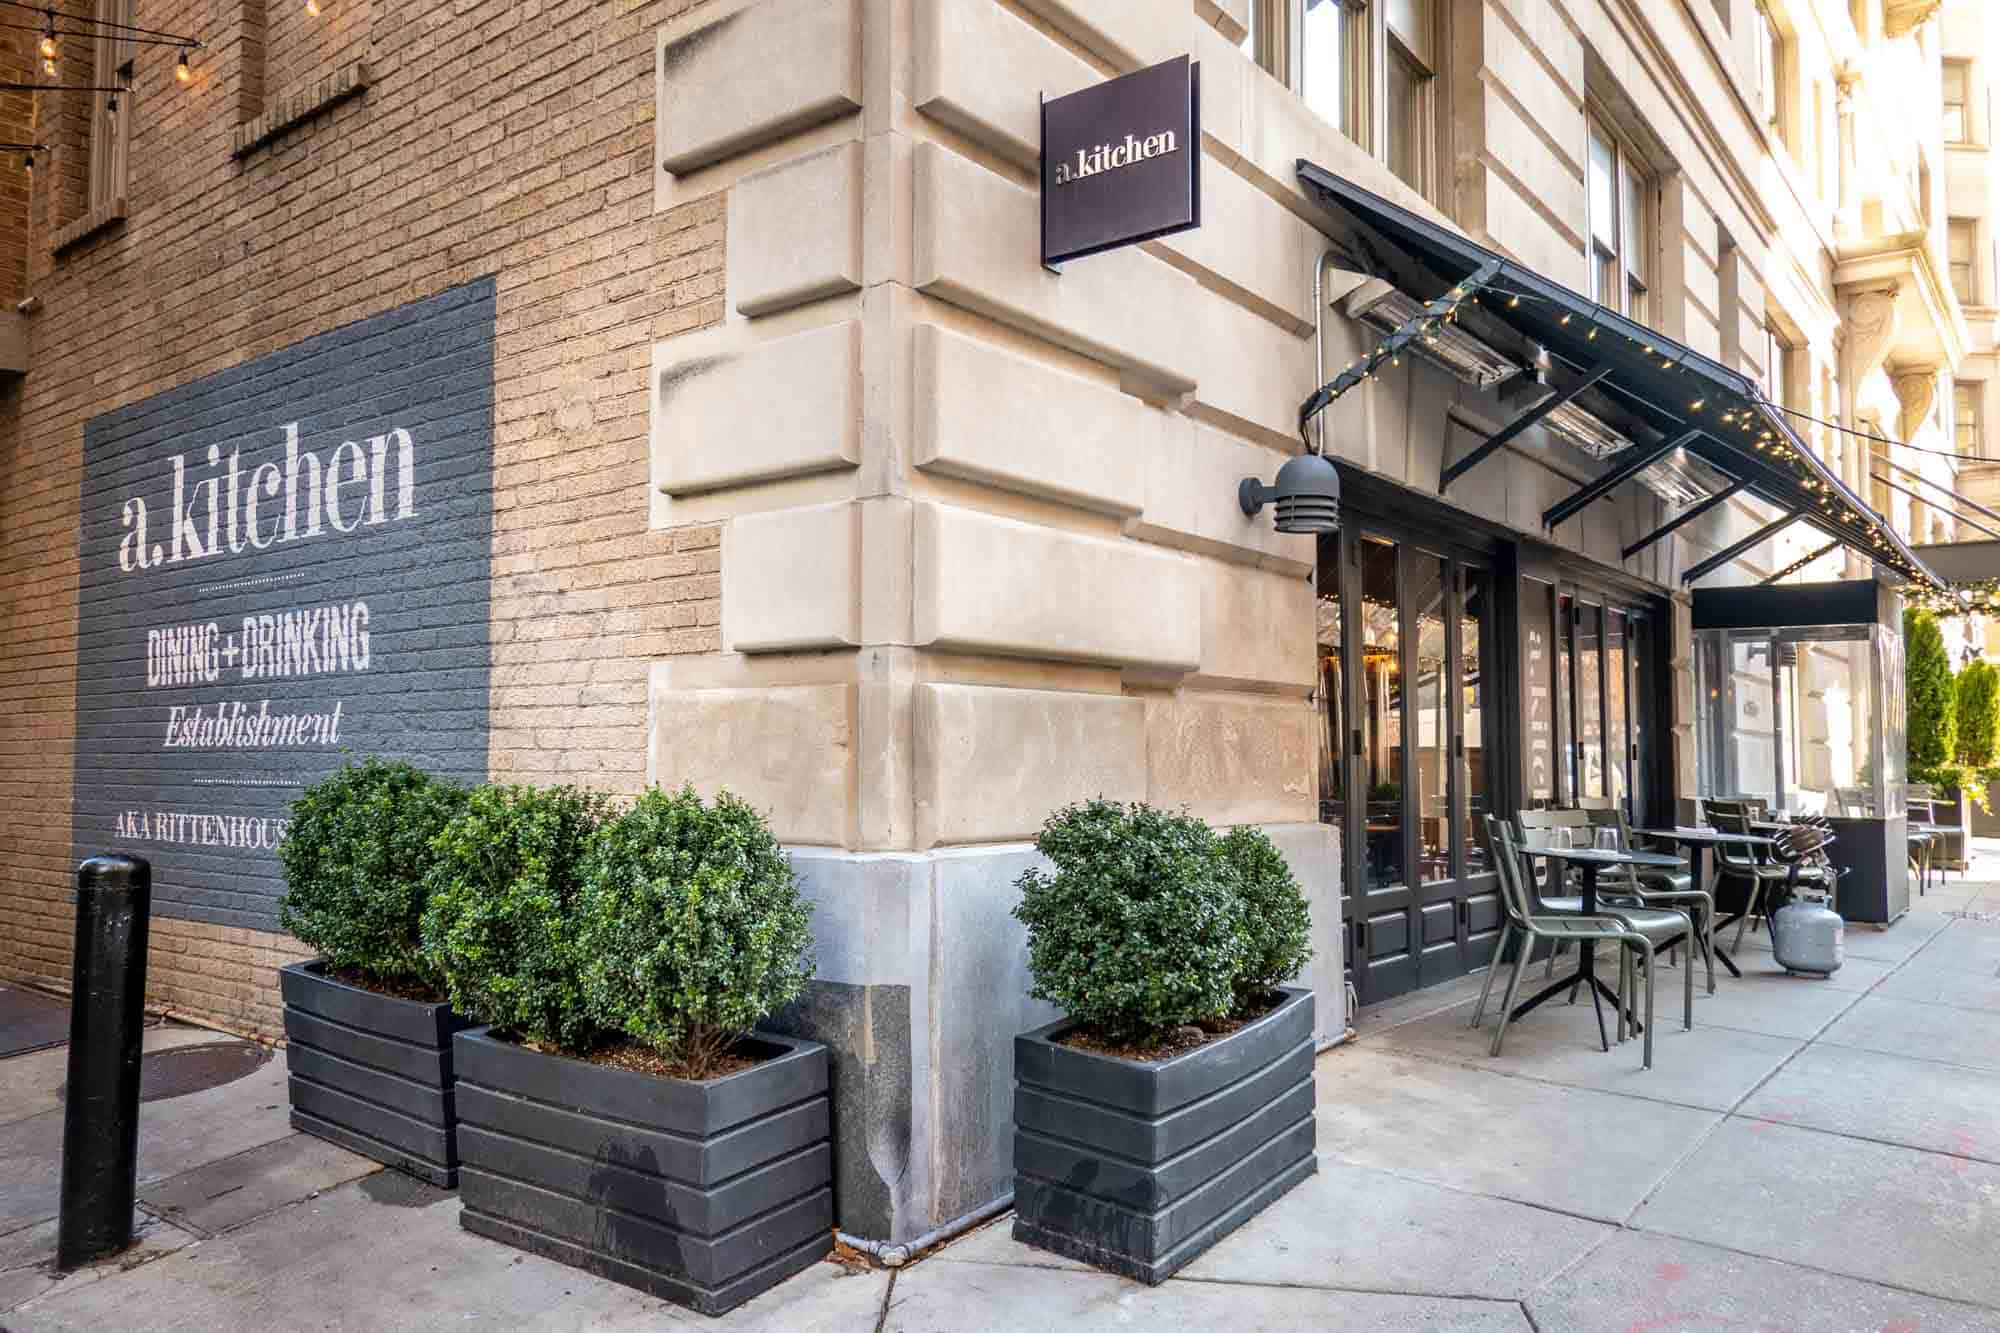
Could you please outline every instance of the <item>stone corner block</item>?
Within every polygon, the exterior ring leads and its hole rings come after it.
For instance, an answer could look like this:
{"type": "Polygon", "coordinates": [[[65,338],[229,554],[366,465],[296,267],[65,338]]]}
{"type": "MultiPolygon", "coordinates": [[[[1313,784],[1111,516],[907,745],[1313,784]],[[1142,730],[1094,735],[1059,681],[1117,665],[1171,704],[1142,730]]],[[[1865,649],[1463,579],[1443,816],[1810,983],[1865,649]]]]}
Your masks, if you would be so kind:
{"type": "Polygon", "coordinates": [[[861,447],[861,338],[859,321],[843,321],[740,348],[711,347],[709,341],[669,342],[656,351],[651,447],[653,482],[658,491],[676,496],[857,466],[861,447]]]}
{"type": "Polygon", "coordinates": [[[749,174],[731,190],[727,228],[728,291],[738,313],[754,318],[862,287],[863,145],[849,142],[749,174]]]}
{"type": "Polygon", "coordinates": [[[731,519],[724,528],[722,560],[722,629],[725,651],[753,653],[852,647],[860,641],[859,581],[862,507],[853,501],[744,515],[731,519]]]}
{"type": "Polygon", "coordinates": [[[1118,695],[926,682],[916,687],[913,720],[916,773],[916,827],[919,847],[1031,839],[1052,811],[1071,802],[1094,798],[1139,799],[1146,789],[1145,706],[1141,700],[1118,695]],[[993,756],[1005,754],[1006,762],[994,765],[993,756]]]}
{"type": "Polygon", "coordinates": [[[660,31],[656,61],[657,149],[662,169],[678,176],[861,108],[862,100],[862,0],[759,0],[729,8],[705,11],[690,25],[672,24],[660,31]]]}
{"type": "Polygon", "coordinates": [[[758,688],[673,689],[655,672],[650,697],[650,772],[655,782],[672,788],[689,782],[707,798],[726,789],[768,815],[774,833],[784,842],[840,847],[851,843],[857,786],[857,686],[842,683],[758,688]]]}
{"type": "Polygon", "coordinates": [[[915,440],[914,461],[919,468],[1120,516],[1138,514],[1143,502],[1143,444],[1172,429],[1174,419],[1122,393],[928,323],[914,329],[915,440]]]}
{"type": "Polygon", "coordinates": [[[1191,560],[1128,541],[1103,539],[958,507],[926,503],[917,506],[915,529],[914,635],[917,645],[1045,659],[1092,662],[1181,673],[1195,670],[1200,660],[1201,579],[1191,560]]]}

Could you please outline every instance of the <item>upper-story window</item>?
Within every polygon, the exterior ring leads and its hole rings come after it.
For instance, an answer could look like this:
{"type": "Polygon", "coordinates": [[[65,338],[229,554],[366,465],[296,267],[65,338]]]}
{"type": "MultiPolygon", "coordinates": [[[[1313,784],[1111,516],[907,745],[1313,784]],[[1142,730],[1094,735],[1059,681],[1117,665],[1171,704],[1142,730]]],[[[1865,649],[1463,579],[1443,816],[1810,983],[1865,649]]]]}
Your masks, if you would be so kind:
{"type": "Polygon", "coordinates": [[[1956,452],[1963,457],[1976,458],[1992,457],[1983,444],[1979,407],[1979,391],[1981,386],[1978,382],[1955,381],[1953,388],[1953,424],[1956,452]]]}
{"type": "MultiPolygon", "coordinates": [[[[128,182],[132,103],[131,92],[94,92],[89,161],[89,209],[94,212],[125,196],[128,182]]],[[[98,28],[94,39],[95,83],[106,88],[131,86],[135,45],[128,30],[134,22],[135,0],[96,0],[95,12],[98,28]]]]}
{"type": "Polygon", "coordinates": [[[1588,118],[1588,222],[1590,257],[1590,298],[1641,323],[1651,322],[1649,302],[1652,178],[1628,143],[1594,114],[1588,118]]]}
{"type": "Polygon", "coordinates": [[[1977,291],[1976,250],[1977,224],[1975,219],[1954,217],[1947,220],[1947,241],[1949,270],[1951,284],[1961,303],[1968,305],[1975,304],[1977,291]]]}
{"type": "Polygon", "coordinates": [[[1948,59],[1942,62],[1943,136],[1947,143],[1970,143],[1974,140],[1970,98],[1970,61],[1948,59]]]}
{"type": "Polygon", "coordinates": [[[1794,375],[1795,366],[1792,346],[1776,324],[1766,322],[1763,357],[1766,396],[1781,407],[1795,408],[1799,406],[1794,375]]]}
{"type": "Polygon", "coordinates": [[[1241,45],[1246,55],[1290,87],[1326,122],[1386,163],[1400,178],[1426,196],[1434,196],[1439,159],[1437,89],[1442,51],[1443,0],[1250,0],[1249,33],[1241,45]]]}
{"type": "Polygon", "coordinates": [[[1781,83],[1783,55],[1783,42],[1781,34],[1768,9],[1760,0],[1756,7],[1757,94],[1762,118],[1774,136],[1782,137],[1781,112],[1781,83]]]}
{"type": "Polygon", "coordinates": [[[1300,65],[1298,90],[1310,108],[1356,142],[1365,143],[1369,55],[1368,15],[1362,7],[1349,5],[1343,0],[1304,0],[1298,15],[1300,65]]]}
{"type": "Polygon", "coordinates": [[[1404,182],[1421,193],[1429,194],[1433,175],[1436,67],[1433,52],[1437,41],[1431,0],[1387,0],[1385,8],[1385,91],[1384,154],[1389,166],[1404,182]]]}

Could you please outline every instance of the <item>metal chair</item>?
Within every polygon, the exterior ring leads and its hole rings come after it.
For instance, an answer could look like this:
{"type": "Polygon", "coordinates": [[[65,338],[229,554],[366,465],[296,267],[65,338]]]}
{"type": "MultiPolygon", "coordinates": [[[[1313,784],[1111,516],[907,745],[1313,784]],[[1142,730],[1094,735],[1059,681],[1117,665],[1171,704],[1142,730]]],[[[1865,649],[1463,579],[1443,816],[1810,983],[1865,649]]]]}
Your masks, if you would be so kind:
{"type": "MultiPolygon", "coordinates": [[[[1630,1017],[1632,972],[1629,952],[1642,952],[1649,963],[1653,946],[1612,917],[1538,913],[1526,862],[1510,827],[1496,816],[1487,815],[1487,827],[1507,918],[1469,1026],[1478,1029],[1509,941],[1518,945],[1490,1053],[1498,1057],[1535,939],[1570,940],[1593,947],[1598,940],[1612,940],[1620,946],[1617,997],[1619,1041],[1626,1039],[1630,1017]]],[[[1651,1068],[1652,974],[1648,966],[1645,1014],[1645,1068],[1651,1068]]]]}
{"type": "MultiPolygon", "coordinates": [[[[1941,836],[1935,832],[1910,829],[1905,836],[1912,862],[1918,868],[1920,897],[1927,892],[1928,875],[1931,867],[1936,861],[1941,836]]],[[[1931,788],[1920,785],[1906,787],[1906,817],[1912,823],[1935,824],[1935,811],[1931,788]]]]}
{"type": "MultiPolygon", "coordinates": [[[[1716,988],[1713,943],[1714,904],[1712,894],[1693,886],[1691,871],[1647,870],[1635,874],[1620,870],[1605,870],[1599,876],[1599,898],[1610,892],[1631,905],[1642,907],[1662,906],[1688,910],[1695,928],[1695,945],[1705,962],[1707,992],[1714,995],[1716,988]]],[[[1615,828],[1620,850],[1632,850],[1632,831],[1623,809],[1589,812],[1594,827],[1615,828]]]]}
{"type": "MultiPolygon", "coordinates": [[[[1726,878],[1743,883],[1747,894],[1744,912],[1739,916],[1731,947],[1732,954],[1740,949],[1743,936],[1752,918],[1767,906],[1766,899],[1772,885],[1787,882],[1794,868],[1757,854],[1754,844],[1719,842],[1714,851],[1718,881],[1726,878]]],[[[1753,837],[1751,816],[1746,812],[1714,809],[1711,805],[1711,826],[1722,833],[1753,837]]]]}

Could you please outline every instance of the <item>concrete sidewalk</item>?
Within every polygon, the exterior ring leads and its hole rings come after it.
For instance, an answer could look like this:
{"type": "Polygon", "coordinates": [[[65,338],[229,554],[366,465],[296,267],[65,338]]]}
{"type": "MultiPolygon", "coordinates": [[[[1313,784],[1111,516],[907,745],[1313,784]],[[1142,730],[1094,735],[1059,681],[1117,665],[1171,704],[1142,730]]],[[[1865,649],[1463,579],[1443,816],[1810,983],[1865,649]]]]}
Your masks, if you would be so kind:
{"type": "MultiPolygon", "coordinates": [[[[462,1232],[456,1199],[288,1129],[281,1056],[222,1086],[147,1103],[142,1116],[141,1246],[118,1261],[59,1280],[50,1273],[64,1050],[46,1050],[0,1062],[0,1327],[12,1333],[65,1329],[431,1329],[446,1325],[535,1329],[918,1330],[1119,1328],[1585,1330],[1607,1329],[2000,1330],[2000,883],[1952,880],[1891,930],[1850,929],[1847,966],[1826,983],[1785,977],[1752,936],[1741,959],[1748,975],[1696,1000],[1694,1031],[1681,1031],[1678,975],[1660,977],[1656,1068],[1642,1072],[1634,1044],[1599,1053],[1590,1006],[1547,1005],[1511,1029],[1499,1060],[1465,1024],[1479,977],[1358,1015],[1359,1039],[1319,1059],[1320,1172],[1160,1289],[1146,1288],[1013,1243],[1005,1218],[896,1273],[824,1263],[719,1321],[462,1232]]],[[[148,1033],[149,1052],[215,1044],[216,1034],[163,1026],[148,1033]]]]}

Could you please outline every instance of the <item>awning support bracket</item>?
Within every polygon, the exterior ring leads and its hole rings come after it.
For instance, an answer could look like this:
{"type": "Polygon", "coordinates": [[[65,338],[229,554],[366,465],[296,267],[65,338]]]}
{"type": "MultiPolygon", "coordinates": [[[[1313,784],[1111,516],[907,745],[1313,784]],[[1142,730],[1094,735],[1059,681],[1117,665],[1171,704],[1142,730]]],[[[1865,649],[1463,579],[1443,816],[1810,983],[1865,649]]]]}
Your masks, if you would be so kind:
{"type": "Polygon", "coordinates": [[[1738,479],[1726,488],[1691,506],[1649,534],[1623,549],[1621,558],[1627,560],[1686,524],[1717,507],[1747,488],[1750,484],[1747,479],[1738,479]]]}
{"type": "Polygon", "coordinates": [[[1808,510],[1802,507],[1782,513],[1779,517],[1724,549],[1700,561],[1682,574],[1682,584],[1688,584],[1729,562],[1759,543],[1768,539],[1805,516],[1808,510]]]}
{"type": "Polygon", "coordinates": [[[1696,427],[1644,450],[1634,450],[1632,456],[1621,461],[1610,470],[1587,483],[1570,496],[1544,511],[1542,519],[1545,528],[1551,529],[1626,482],[1648,467],[1696,439],[1702,432],[1696,427]]]}
{"type": "Polygon", "coordinates": [[[1444,493],[1453,481],[1480,463],[1558,408],[1564,405],[1611,374],[1613,367],[1609,362],[1597,366],[1591,372],[1559,392],[1527,409],[1464,456],[1447,466],[1440,475],[1439,493],[1444,493]]]}

